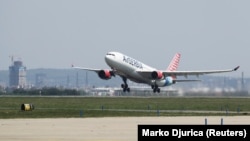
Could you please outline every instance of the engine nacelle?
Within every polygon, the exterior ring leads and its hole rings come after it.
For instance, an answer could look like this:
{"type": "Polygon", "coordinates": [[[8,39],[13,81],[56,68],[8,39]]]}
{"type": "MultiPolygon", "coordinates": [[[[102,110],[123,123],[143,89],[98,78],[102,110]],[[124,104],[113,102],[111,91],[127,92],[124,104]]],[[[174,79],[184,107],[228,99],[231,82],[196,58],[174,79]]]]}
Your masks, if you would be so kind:
{"type": "Polygon", "coordinates": [[[175,83],[174,79],[171,77],[166,77],[165,79],[157,80],[154,82],[151,83],[154,84],[155,84],[160,87],[169,86],[175,83]]]}
{"type": "Polygon", "coordinates": [[[154,71],[151,73],[151,77],[154,79],[161,79],[165,76],[164,75],[161,71],[154,71]]]}
{"type": "Polygon", "coordinates": [[[167,77],[165,78],[165,82],[164,86],[168,86],[174,84],[175,82],[172,77],[167,77]]]}
{"type": "Polygon", "coordinates": [[[112,72],[109,70],[102,70],[98,72],[98,76],[102,79],[108,80],[106,79],[111,79],[112,75],[113,77],[113,72],[112,72]]]}

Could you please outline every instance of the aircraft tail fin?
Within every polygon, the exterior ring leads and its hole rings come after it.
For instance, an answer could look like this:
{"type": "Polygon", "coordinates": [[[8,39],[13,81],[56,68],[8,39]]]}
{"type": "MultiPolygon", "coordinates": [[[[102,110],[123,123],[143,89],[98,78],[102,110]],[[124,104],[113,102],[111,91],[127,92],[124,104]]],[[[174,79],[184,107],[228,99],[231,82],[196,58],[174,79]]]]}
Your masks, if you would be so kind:
{"type": "Polygon", "coordinates": [[[167,69],[169,71],[176,71],[178,67],[181,55],[180,53],[176,53],[169,65],[167,69]]]}

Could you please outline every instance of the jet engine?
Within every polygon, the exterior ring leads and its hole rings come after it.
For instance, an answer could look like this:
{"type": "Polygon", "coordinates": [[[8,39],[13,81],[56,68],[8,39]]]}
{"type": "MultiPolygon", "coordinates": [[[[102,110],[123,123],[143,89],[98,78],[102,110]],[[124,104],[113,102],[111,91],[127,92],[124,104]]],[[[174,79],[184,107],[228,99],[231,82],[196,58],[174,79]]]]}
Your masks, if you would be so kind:
{"type": "Polygon", "coordinates": [[[160,87],[167,86],[171,85],[175,83],[174,79],[171,77],[166,77],[165,79],[157,80],[154,82],[156,85],[160,87]]]}
{"type": "Polygon", "coordinates": [[[114,76],[114,73],[112,71],[108,70],[102,70],[98,72],[98,76],[102,79],[106,80],[111,79],[112,76],[114,76]]]}
{"type": "Polygon", "coordinates": [[[168,86],[174,84],[175,82],[172,77],[167,77],[165,78],[165,82],[164,86],[168,86]]]}
{"type": "Polygon", "coordinates": [[[161,71],[154,71],[151,73],[151,77],[154,79],[161,79],[165,76],[164,75],[161,71]]]}

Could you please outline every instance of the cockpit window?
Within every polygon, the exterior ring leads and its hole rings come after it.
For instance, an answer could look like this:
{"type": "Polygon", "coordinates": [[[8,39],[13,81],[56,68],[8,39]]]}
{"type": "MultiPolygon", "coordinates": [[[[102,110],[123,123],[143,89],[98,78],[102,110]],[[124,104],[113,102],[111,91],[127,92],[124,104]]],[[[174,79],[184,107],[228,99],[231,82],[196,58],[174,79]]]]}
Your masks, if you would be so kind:
{"type": "Polygon", "coordinates": [[[115,54],[110,53],[106,53],[108,54],[106,55],[115,56],[115,54]]]}

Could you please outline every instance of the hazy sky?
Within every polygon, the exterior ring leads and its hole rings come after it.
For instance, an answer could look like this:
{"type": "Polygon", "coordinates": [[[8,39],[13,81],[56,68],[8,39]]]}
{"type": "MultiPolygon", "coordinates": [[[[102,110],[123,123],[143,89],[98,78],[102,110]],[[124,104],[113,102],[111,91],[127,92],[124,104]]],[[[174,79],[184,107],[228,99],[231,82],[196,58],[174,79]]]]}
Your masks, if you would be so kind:
{"type": "Polygon", "coordinates": [[[241,72],[244,72],[246,76],[250,77],[250,2],[249,0],[0,0],[0,70],[7,70],[11,63],[10,56],[12,55],[22,60],[28,69],[41,68],[69,68],[72,63],[78,66],[97,68],[108,68],[104,60],[105,54],[110,51],[119,51],[156,68],[165,69],[176,52],[180,52],[182,55],[179,70],[229,69],[239,65],[241,66],[238,72],[228,73],[224,75],[241,76],[241,72]]]}

